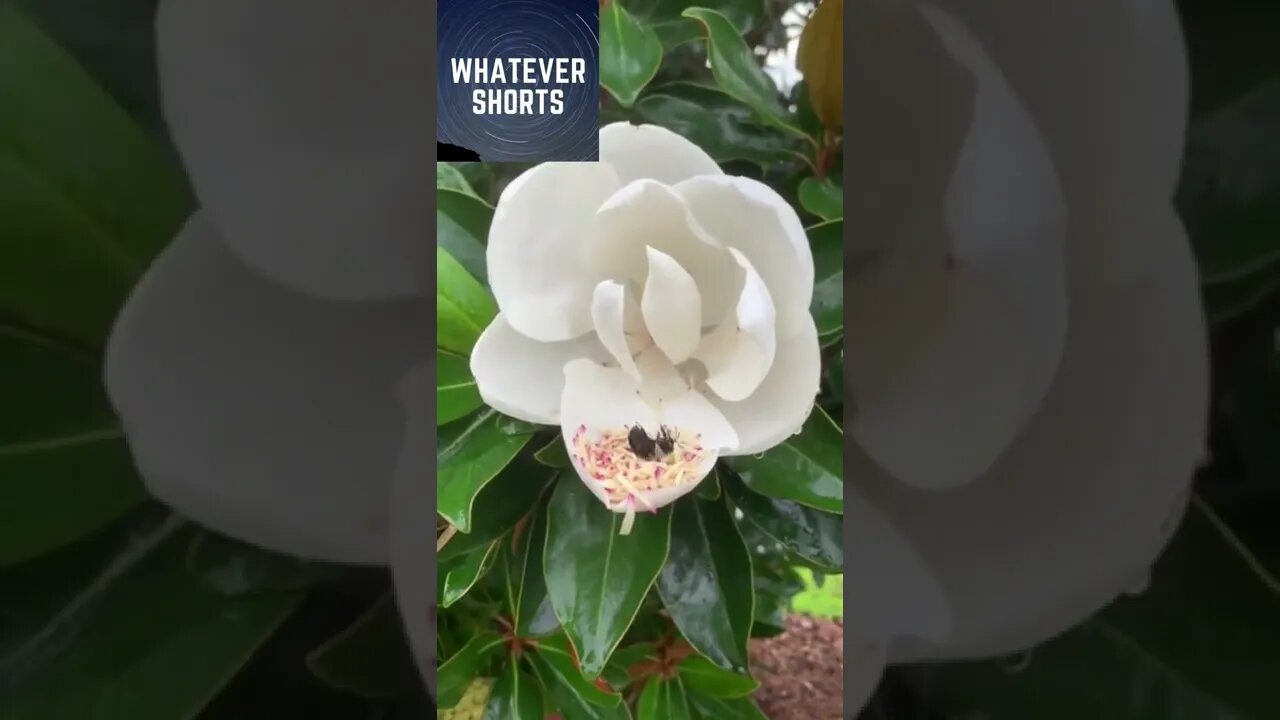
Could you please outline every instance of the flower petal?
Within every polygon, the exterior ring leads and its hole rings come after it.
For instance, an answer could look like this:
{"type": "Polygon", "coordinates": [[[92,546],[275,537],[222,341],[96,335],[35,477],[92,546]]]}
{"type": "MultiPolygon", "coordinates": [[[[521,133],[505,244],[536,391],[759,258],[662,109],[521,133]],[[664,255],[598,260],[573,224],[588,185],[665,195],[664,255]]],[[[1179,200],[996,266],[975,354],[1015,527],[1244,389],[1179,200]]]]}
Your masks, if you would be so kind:
{"type": "Polygon", "coordinates": [[[390,533],[389,554],[396,601],[419,671],[433,699],[436,691],[436,601],[435,524],[430,508],[435,507],[435,373],[431,367],[422,364],[406,374],[397,388],[405,424],[404,440],[397,462],[390,502],[390,533]]]}
{"type": "Polygon", "coordinates": [[[808,322],[790,336],[779,338],[773,364],[762,382],[746,399],[738,402],[729,402],[714,396],[709,398],[734,428],[739,438],[739,448],[725,455],[754,455],[768,450],[800,431],[812,411],[821,383],[821,353],[816,325],[811,317],[808,322]]]}
{"type": "Polygon", "coordinates": [[[705,337],[695,356],[705,365],[708,373],[706,384],[722,399],[733,402],[747,398],[760,386],[772,367],[776,351],[776,313],[769,291],[749,259],[734,247],[728,250],[745,273],[741,294],[733,314],[705,337]]]}
{"type": "Polygon", "coordinates": [[[711,470],[720,454],[736,447],[738,440],[733,428],[706,398],[685,386],[669,385],[655,396],[655,385],[641,386],[620,369],[605,367],[588,360],[576,360],[565,366],[565,386],[562,403],[562,434],[575,468],[591,492],[613,511],[641,510],[660,507],[692,491],[711,470]],[[701,451],[688,482],[676,486],[637,493],[641,501],[639,505],[630,506],[611,501],[605,481],[614,475],[603,471],[598,478],[587,465],[575,443],[581,435],[593,443],[604,433],[626,434],[628,428],[638,422],[650,436],[656,436],[661,426],[667,426],[676,432],[678,438],[699,438],[701,451]]]}
{"type": "Polygon", "coordinates": [[[543,163],[525,172],[509,184],[499,200],[489,232],[486,257],[490,286],[500,310],[514,329],[532,339],[547,342],[569,340],[592,330],[591,301],[596,283],[607,276],[587,269],[583,260],[595,211],[612,195],[619,185],[610,167],[601,163],[543,163]]]}
{"type": "MultiPolygon", "coordinates": [[[[1110,602],[1155,560],[1181,516],[1193,472],[1205,450],[1208,403],[1207,341],[1194,261],[1180,221],[1166,205],[1160,237],[1151,241],[1164,247],[1156,263],[1125,286],[1100,290],[1094,278],[1073,278],[1072,326],[1060,375],[1040,412],[1015,447],[980,481],[945,494],[914,491],[896,483],[864,458],[847,471],[914,543],[938,574],[953,609],[954,635],[946,643],[904,643],[890,652],[895,660],[983,657],[1017,651],[1061,633],[1110,602]]],[[[1123,234],[1129,227],[1117,222],[1113,232],[1123,234]]]]}
{"type": "Polygon", "coordinates": [[[811,248],[803,226],[795,210],[773,188],[749,178],[733,176],[699,177],[680,183],[674,189],[687,203],[698,223],[723,244],[738,248],[756,267],[769,291],[778,312],[780,332],[786,334],[795,330],[809,318],[814,288],[814,266],[811,248]]]}
{"type": "Polygon", "coordinates": [[[1091,251],[1080,255],[1080,262],[1106,270],[1095,274],[1101,282],[1122,282],[1126,275],[1141,272],[1156,250],[1150,225],[1159,222],[1158,214],[1137,212],[1138,208],[1158,208],[1172,193],[1180,175],[1189,100],[1188,63],[1175,3],[1170,0],[1083,0],[1076,2],[1005,0],[977,3],[954,0],[935,0],[934,4],[967,23],[1006,74],[1047,140],[1071,205],[1080,214],[1075,223],[1102,228],[1113,226],[1117,218],[1131,222],[1130,231],[1103,244],[1096,239],[1105,231],[1087,233],[1080,239],[1091,251]]]}
{"type": "Polygon", "coordinates": [[[222,243],[203,213],[197,213],[152,267],[126,303],[108,343],[105,373],[107,389],[126,431],[135,460],[149,491],[184,515],[219,532],[286,553],[339,562],[385,562],[387,501],[401,426],[393,385],[409,365],[430,356],[432,339],[420,329],[429,326],[430,306],[426,300],[346,305],[316,301],[283,289],[239,263],[222,243]]]}
{"type": "Polygon", "coordinates": [[[876,461],[903,481],[924,487],[948,487],[971,481],[991,466],[1030,420],[1051,385],[1060,360],[1067,321],[1064,254],[1065,208],[1049,156],[1029,119],[996,68],[963,28],[941,13],[929,13],[947,49],[976,79],[972,120],[942,204],[944,229],[934,237],[921,233],[848,284],[846,331],[858,352],[850,356],[847,371],[857,404],[850,433],[876,461]]]}
{"type": "Polygon", "coordinates": [[[640,372],[633,357],[632,342],[628,337],[627,324],[628,305],[625,285],[606,280],[597,285],[593,297],[591,311],[597,337],[620,367],[638,383],[641,379],[640,372]]]}
{"type": "Polygon", "coordinates": [[[470,368],[480,394],[486,404],[511,417],[539,424],[556,425],[560,419],[560,400],[563,389],[563,370],[566,363],[577,358],[590,358],[602,363],[611,357],[594,334],[590,334],[568,341],[548,343],[532,340],[515,331],[507,321],[505,314],[500,313],[483,332],[472,351],[470,368]]]}
{"type": "Polygon", "coordinates": [[[652,180],[641,180],[626,185],[600,206],[589,233],[592,239],[586,250],[585,264],[592,269],[593,277],[632,281],[639,285],[646,281],[648,270],[647,254],[651,248],[670,256],[694,279],[702,302],[701,323],[706,324],[719,321],[735,299],[735,276],[730,256],[722,245],[701,227],[684,201],[672,188],[652,180]]]}
{"type": "Polygon", "coordinates": [[[701,336],[701,298],[694,279],[670,256],[651,247],[647,247],[648,271],[641,302],[641,308],[646,326],[655,343],[673,364],[679,364],[690,358],[698,346],[701,336]]]}
{"type": "Polygon", "coordinates": [[[612,166],[623,184],[642,179],[650,179],[669,185],[697,176],[722,174],[722,170],[707,153],[687,139],[664,127],[647,124],[634,125],[624,122],[616,122],[605,126],[600,130],[599,147],[599,160],[612,166]]]}
{"type": "Polygon", "coordinates": [[[161,93],[166,121],[203,207],[237,255],[250,266],[295,290],[334,300],[381,299],[425,294],[431,289],[431,179],[433,152],[423,129],[432,125],[432,103],[420,85],[435,62],[420,35],[431,20],[429,6],[404,2],[379,4],[376,8],[334,0],[289,0],[266,5],[250,0],[163,0],[158,8],[157,31],[161,93]]]}

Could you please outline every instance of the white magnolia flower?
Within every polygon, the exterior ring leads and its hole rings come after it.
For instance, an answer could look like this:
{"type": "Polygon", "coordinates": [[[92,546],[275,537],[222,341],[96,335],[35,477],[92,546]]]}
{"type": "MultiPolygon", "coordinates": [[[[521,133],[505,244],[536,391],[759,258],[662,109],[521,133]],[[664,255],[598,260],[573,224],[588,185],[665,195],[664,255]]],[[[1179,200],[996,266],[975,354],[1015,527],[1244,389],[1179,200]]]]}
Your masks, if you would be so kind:
{"type": "MultiPolygon", "coordinates": [[[[846,270],[847,384],[851,389],[845,523],[850,542],[846,626],[855,649],[846,666],[851,691],[869,693],[885,663],[989,656],[1020,650],[1068,629],[1133,585],[1165,545],[1183,510],[1190,477],[1203,451],[1207,400],[1206,341],[1190,247],[1169,202],[1179,170],[1188,97],[1184,50],[1172,2],[1144,0],[940,0],[930,5],[899,0],[851,5],[855,29],[845,215],[858,244],[846,270]]],[[[341,0],[163,0],[158,17],[165,114],[202,206],[148,273],[123,310],[108,347],[107,383],[143,477],[154,495],[206,526],[276,550],[332,561],[392,564],[404,619],[425,672],[435,664],[432,628],[434,518],[426,517],[434,465],[430,320],[432,155],[426,94],[432,59],[421,40],[430,4],[341,0]]],[[[703,338],[743,296],[772,306],[773,358],[764,364],[766,334],[744,333],[743,367],[705,378],[666,372],[682,399],[669,421],[709,438],[711,453],[768,447],[799,427],[813,382],[781,387],[764,416],[732,412],[766,396],[762,368],[816,362],[800,311],[809,260],[794,244],[748,245],[759,237],[799,242],[792,220],[765,192],[718,174],[699,152],[662,131],[621,127],[617,157],[593,170],[544,165],[509,192],[495,221],[491,266],[503,318],[487,331],[474,363],[487,399],[503,410],[590,430],[662,420],[639,405],[612,404],[627,388],[664,393],[643,371],[678,358],[717,357],[703,338]],[[604,224],[618,255],[556,257],[575,235],[574,222],[604,224]],[[501,362],[551,384],[495,381],[501,362]],[[728,198],[742,199],[742,218],[723,211],[728,198]],[[770,275],[785,258],[800,276],[770,275]],[[732,221],[753,223],[749,234],[726,231],[732,221]],[[616,273],[594,264],[630,258],[616,273]],[[633,227],[671,229],[635,238],[633,227]],[[713,264],[735,274],[709,278],[713,264]]]]}
{"type": "Polygon", "coordinates": [[[687,140],[658,126],[617,123],[601,129],[599,163],[545,163],[525,172],[505,189],[496,209],[487,244],[488,277],[500,311],[474,347],[470,366],[484,401],[505,414],[531,422],[560,425],[572,462],[589,489],[610,509],[625,515],[623,534],[638,510],[656,510],[694,489],[721,456],[762,453],[798,431],[810,412],[819,388],[821,365],[817,330],[809,309],[814,283],[813,260],[804,228],[792,207],[766,184],[724,174],[709,156],[687,140]]]}

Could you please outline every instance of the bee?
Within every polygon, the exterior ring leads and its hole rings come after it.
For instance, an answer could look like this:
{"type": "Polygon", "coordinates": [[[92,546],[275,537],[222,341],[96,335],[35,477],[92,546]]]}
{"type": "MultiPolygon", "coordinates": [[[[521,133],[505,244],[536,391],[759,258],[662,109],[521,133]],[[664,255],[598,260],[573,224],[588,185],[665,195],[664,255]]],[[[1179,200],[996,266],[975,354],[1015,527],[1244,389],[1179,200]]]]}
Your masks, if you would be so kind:
{"type": "MultiPolygon", "coordinates": [[[[645,460],[652,460],[656,458],[657,442],[654,438],[651,438],[640,423],[637,423],[630,428],[628,435],[628,443],[631,450],[638,458],[645,460]]],[[[662,434],[660,429],[659,435],[661,438],[662,434]]]]}
{"type": "Polygon", "coordinates": [[[636,456],[643,460],[653,460],[671,453],[674,448],[676,437],[675,433],[667,426],[661,424],[656,438],[649,436],[640,423],[636,423],[628,432],[628,443],[631,450],[636,456]]]}

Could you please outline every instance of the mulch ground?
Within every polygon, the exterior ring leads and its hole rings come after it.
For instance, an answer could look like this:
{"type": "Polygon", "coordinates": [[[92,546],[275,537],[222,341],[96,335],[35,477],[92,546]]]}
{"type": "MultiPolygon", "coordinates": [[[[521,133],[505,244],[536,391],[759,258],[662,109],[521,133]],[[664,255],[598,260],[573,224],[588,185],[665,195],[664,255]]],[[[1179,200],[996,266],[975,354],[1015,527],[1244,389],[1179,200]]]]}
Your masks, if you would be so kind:
{"type": "Polygon", "coordinates": [[[750,649],[753,673],[762,684],[754,697],[759,707],[770,720],[843,720],[843,629],[841,620],[822,620],[794,614],[787,619],[787,631],[777,637],[753,640],[750,649]]]}

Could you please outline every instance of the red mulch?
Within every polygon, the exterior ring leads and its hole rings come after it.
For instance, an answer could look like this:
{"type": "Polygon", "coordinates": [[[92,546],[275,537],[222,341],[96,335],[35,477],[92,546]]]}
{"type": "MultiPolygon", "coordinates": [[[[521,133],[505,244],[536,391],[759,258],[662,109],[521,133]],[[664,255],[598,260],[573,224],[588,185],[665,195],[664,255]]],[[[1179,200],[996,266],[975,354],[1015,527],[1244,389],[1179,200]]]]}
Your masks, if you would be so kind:
{"type": "Polygon", "coordinates": [[[843,628],[841,620],[831,621],[795,615],[787,618],[787,631],[776,637],[751,641],[752,672],[762,684],[754,698],[765,715],[772,720],[843,720],[843,628]]]}

